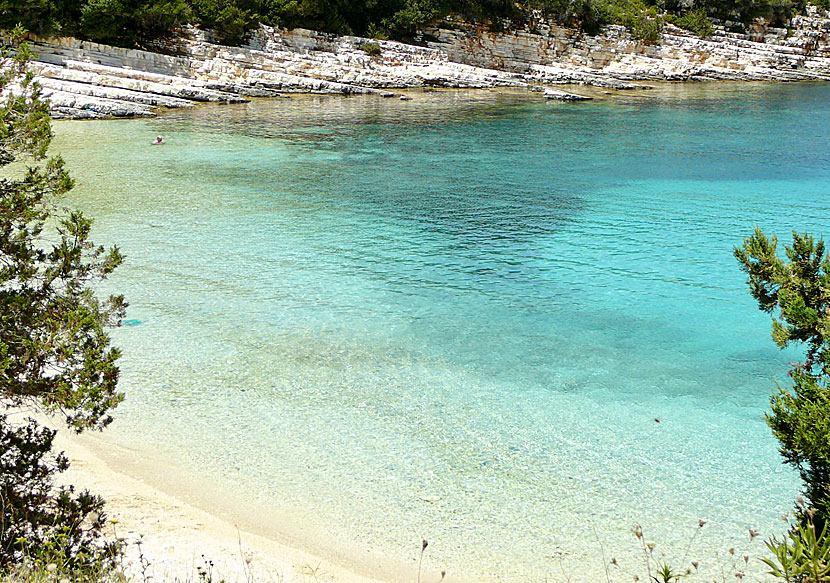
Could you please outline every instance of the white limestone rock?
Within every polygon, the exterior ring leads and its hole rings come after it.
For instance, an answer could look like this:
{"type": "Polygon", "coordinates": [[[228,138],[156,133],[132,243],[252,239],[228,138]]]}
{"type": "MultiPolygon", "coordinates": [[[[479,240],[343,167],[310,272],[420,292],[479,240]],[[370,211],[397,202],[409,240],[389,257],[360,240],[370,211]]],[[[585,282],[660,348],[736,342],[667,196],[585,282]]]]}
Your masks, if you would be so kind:
{"type": "Polygon", "coordinates": [[[154,115],[152,107],[148,105],[118,100],[95,97],[60,91],[45,89],[43,95],[50,101],[50,105],[57,117],[82,118],[117,117],[145,117],[154,115]]]}
{"type": "Polygon", "coordinates": [[[585,101],[593,99],[592,97],[575,94],[555,89],[549,89],[545,89],[543,95],[546,99],[564,101],[585,101]]]}
{"type": "MultiPolygon", "coordinates": [[[[191,28],[181,37],[164,42],[164,54],[113,47],[70,38],[36,40],[35,52],[39,55],[35,73],[53,97],[52,108],[56,115],[82,117],[134,115],[151,115],[159,108],[186,107],[196,102],[214,101],[236,103],[247,101],[246,97],[278,97],[293,93],[365,94],[389,97],[399,95],[393,90],[432,87],[467,88],[533,88],[539,85],[579,84],[618,90],[646,88],[635,81],[674,80],[830,80],[830,20],[827,13],[810,6],[806,15],[793,17],[790,32],[758,24],[747,34],[737,34],[718,27],[707,40],[668,24],[659,44],[647,44],[635,39],[621,26],[608,26],[596,37],[544,22],[531,29],[498,35],[454,20],[422,34],[422,46],[375,40],[382,50],[379,56],[370,56],[362,48],[368,39],[297,29],[291,31],[260,26],[243,48],[218,45],[210,33],[191,28]]],[[[558,98],[559,91],[551,89],[545,97],[558,98]]]]}
{"type": "Polygon", "coordinates": [[[190,100],[156,94],[85,83],[81,83],[46,77],[39,77],[38,81],[45,89],[70,94],[83,95],[98,98],[143,104],[152,106],[170,108],[191,107],[195,104],[190,100]]]}

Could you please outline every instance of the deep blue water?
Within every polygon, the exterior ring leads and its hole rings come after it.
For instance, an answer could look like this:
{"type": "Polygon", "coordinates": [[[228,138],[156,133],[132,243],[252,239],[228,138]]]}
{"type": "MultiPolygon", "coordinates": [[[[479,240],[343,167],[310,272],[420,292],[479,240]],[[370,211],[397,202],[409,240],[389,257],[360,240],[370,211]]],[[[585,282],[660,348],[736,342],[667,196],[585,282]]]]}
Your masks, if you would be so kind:
{"type": "Polygon", "coordinates": [[[123,387],[129,395],[108,438],[161,456],[237,495],[230,510],[267,524],[270,516],[291,516],[282,528],[319,546],[338,541],[406,562],[424,537],[431,541],[429,560],[449,571],[487,578],[539,580],[561,568],[595,579],[602,571],[599,546],[637,566],[633,524],[644,524],[670,557],[681,552],[700,517],[711,523],[695,543],[707,559],[741,541],[749,527],[777,533],[799,487],[793,474],[782,467],[763,415],[769,396],[799,352],[780,353],[769,339],[769,320],[755,307],[731,252],[757,225],[787,241],[792,230],[830,235],[830,86],[818,84],[764,85],[677,86],[580,105],[546,103],[531,94],[425,92],[409,102],[313,97],[172,112],[154,120],[56,123],[57,143],[79,182],[72,199],[96,218],[97,240],[118,242],[129,259],[110,284],[130,298],[129,323],[113,335],[123,349],[123,387]],[[156,133],[166,137],[164,147],[149,146],[156,133]]]}

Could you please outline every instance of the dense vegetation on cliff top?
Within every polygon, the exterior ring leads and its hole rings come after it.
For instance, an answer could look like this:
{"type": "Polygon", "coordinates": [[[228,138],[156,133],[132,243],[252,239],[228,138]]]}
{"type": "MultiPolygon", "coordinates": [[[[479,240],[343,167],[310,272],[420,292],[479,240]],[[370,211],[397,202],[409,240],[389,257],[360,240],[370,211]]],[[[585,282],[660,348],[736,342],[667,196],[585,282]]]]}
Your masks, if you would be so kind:
{"type": "Polygon", "coordinates": [[[71,35],[120,46],[134,46],[169,35],[177,27],[189,23],[217,30],[221,39],[231,43],[240,41],[248,30],[259,22],[278,26],[311,28],[328,32],[403,39],[412,38],[417,28],[446,15],[455,14],[487,25],[494,30],[531,23],[540,14],[553,21],[578,27],[591,34],[604,24],[623,24],[642,38],[657,40],[663,18],[705,36],[711,29],[709,18],[732,22],[738,28],[760,15],[782,26],[793,15],[803,10],[807,0],[524,0],[517,2],[510,0],[81,0],[0,0],[0,28],[10,28],[19,22],[36,34],[71,35]]]}

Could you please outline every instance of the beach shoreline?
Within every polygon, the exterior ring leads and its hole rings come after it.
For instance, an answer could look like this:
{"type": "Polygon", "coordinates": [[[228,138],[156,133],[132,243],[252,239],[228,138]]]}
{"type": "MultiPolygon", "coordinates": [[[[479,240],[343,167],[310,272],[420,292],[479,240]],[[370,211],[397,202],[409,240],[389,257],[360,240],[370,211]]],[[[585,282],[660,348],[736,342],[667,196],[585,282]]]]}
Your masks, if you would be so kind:
{"type": "Polygon", "coordinates": [[[56,451],[64,451],[72,464],[59,481],[103,497],[108,520],[107,535],[125,542],[125,553],[122,563],[127,574],[137,581],[193,581],[207,575],[207,580],[274,582],[319,582],[390,583],[407,580],[404,565],[372,568],[371,561],[361,563],[332,549],[310,549],[277,528],[267,533],[252,532],[250,523],[227,514],[227,510],[217,506],[209,511],[210,496],[205,496],[200,504],[174,488],[173,483],[188,480],[152,460],[156,474],[167,479],[151,480],[139,468],[150,469],[150,464],[138,450],[130,451],[107,440],[101,435],[77,435],[60,428],[56,440],[56,451]]]}

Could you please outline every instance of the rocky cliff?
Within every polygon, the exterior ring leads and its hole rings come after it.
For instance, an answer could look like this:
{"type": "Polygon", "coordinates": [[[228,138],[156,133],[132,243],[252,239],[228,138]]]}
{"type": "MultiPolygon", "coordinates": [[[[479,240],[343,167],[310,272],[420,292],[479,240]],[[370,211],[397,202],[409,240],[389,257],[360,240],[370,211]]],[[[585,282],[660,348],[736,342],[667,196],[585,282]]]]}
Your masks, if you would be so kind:
{"type": "Polygon", "coordinates": [[[763,21],[757,21],[746,34],[727,32],[723,26],[716,26],[711,37],[704,39],[671,25],[666,25],[659,43],[648,43],[636,40],[621,26],[609,26],[595,37],[579,34],[575,30],[540,23],[531,31],[497,34],[460,25],[452,28],[443,27],[425,31],[426,45],[444,51],[450,60],[474,65],[526,73],[536,82],[551,83],[596,81],[599,85],[604,80],[780,80],[830,80],[830,15],[810,6],[807,15],[794,17],[789,29],[768,27],[763,21]]]}
{"type": "MultiPolygon", "coordinates": [[[[117,48],[70,38],[33,40],[38,57],[35,67],[57,117],[154,116],[159,108],[187,107],[206,101],[240,102],[252,97],[275,97],[294,92],[353,94],[369,93],[393,98],[397,89],[432,87],[477,88],[522,87],[540,90],[547,84],[593,85],[615,89],[633,89],[638,81],[675,80],[830,80],[830,15],[813,9],[807,15],[794,18],[789,29],[768,28],[761,21],[747,34],[734,34],[717,27],[711,38],[703,39],[667,24],[660,42],[652,45],[635,39],[622,27],[610,26],[594,38],[570,29],[539,23],[531,29],[501,35],[451,20],[424,32],[420,46],[334,35],[299,29],[291,31],[262,26],[252,33],[246,47],[228,47],[215,43],[209,34],[192,28],[159,48],[158,52],[117,48]]],[[[564,93],[546,92],[550,98],[564,93]]]]}

